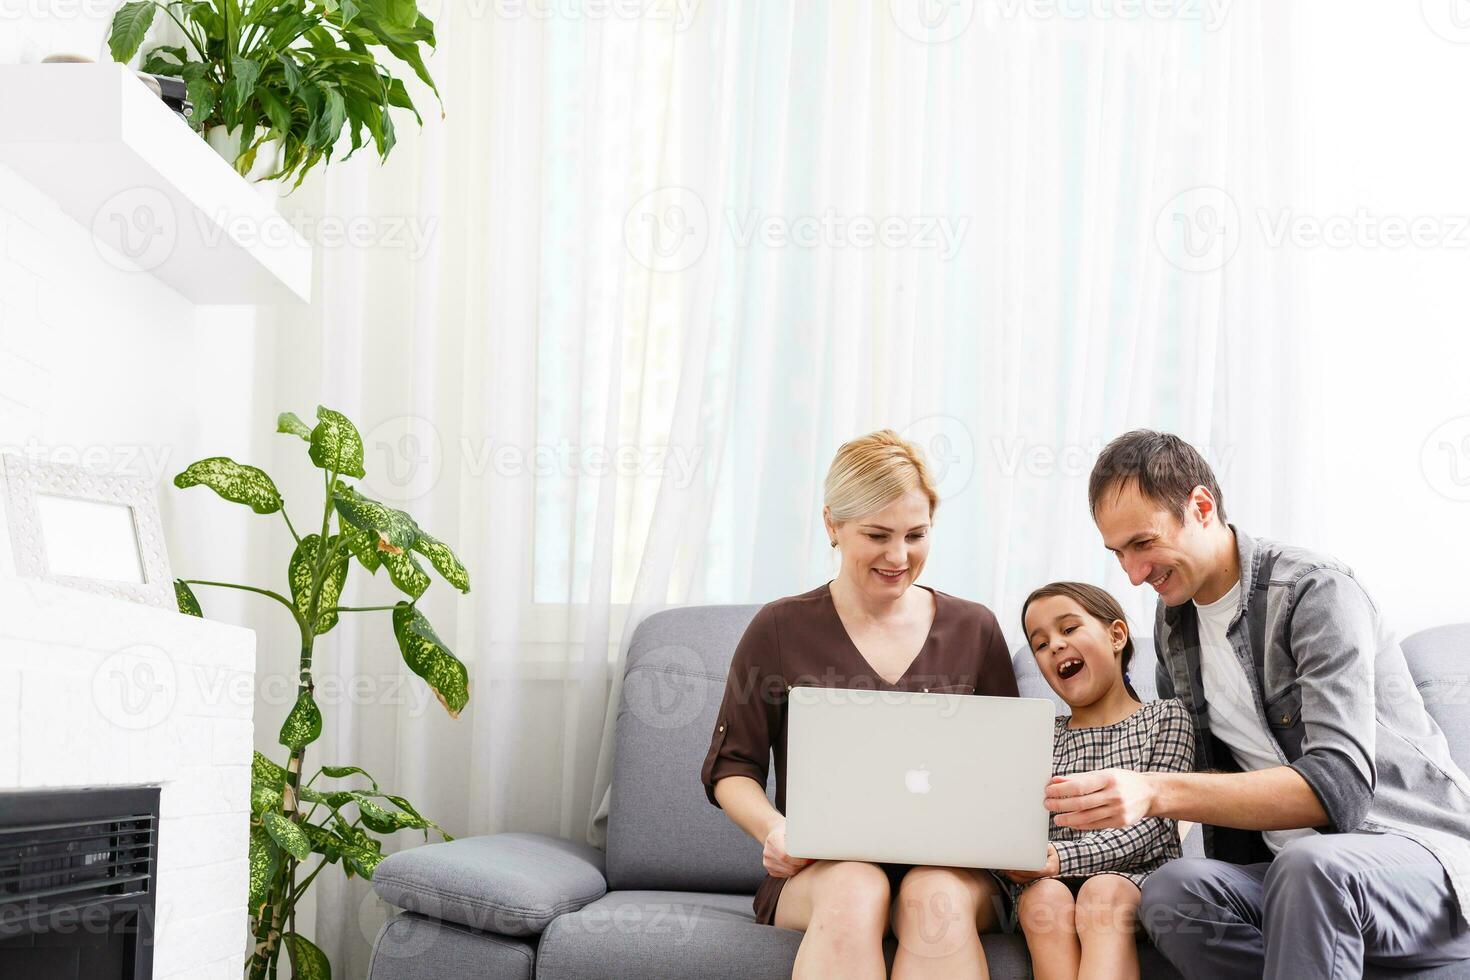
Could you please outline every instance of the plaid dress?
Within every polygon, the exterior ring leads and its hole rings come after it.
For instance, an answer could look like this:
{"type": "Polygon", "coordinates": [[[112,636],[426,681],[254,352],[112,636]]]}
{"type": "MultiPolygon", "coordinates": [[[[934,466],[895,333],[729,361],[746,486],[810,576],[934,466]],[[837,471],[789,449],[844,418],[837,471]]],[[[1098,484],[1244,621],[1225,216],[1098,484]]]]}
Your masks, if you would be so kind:
{"type": "MultiPolygon", "coordinates": [[[[1188,711],[1180,700],[1172,699],[1147,702],[1126,718],[1111,725],[1069,730],[1069,714],[1055,718],[1053,775],[1067,775],[1108,768],[1166,772],[1191,772],[1194,767],[1194,733],[1188,711]]],[[[1182,853],[1175,820],[1148,818],[1128,828],[1085,830],[1056,826],[1054,815],[1050,819],[1050,842],[1058,854],[1060,873],[1054,877],[1070,882],[1100,874],[1119,874],[1140,887],[1148,874],[1182,853]]],[[[1019,886],[1004,878],[1000,879],[1014,901],[1031,882],[1019,886]]]]}

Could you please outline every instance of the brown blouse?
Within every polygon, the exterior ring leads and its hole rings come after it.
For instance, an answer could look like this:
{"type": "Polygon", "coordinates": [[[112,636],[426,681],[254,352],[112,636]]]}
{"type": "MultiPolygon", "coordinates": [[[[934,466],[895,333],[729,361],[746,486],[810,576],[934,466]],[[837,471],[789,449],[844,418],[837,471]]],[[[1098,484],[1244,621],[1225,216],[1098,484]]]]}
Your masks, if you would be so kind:
{"type": "MultiPolygon", "coordinates": [[[[1010,655],[995,615],[985,606],[933,590],[936,604],[932,626],[916,657],[894,685],[877,674],[852,641],[838,615],[827,584],[804,594],[775,600],[759,609],[736,647],[701,779],[711,802],[718,806],[713,790],[718,779],[743,774],[765,787],[773,755],[776,772],[775,808],[784,814],[786,763],[786,692],[793,686],[1005,696],[1018,696],[1010,655]]],[[[757,922],[772,923],[780,890],[787,879],[767,876],[753,901],[757,922]]]]}

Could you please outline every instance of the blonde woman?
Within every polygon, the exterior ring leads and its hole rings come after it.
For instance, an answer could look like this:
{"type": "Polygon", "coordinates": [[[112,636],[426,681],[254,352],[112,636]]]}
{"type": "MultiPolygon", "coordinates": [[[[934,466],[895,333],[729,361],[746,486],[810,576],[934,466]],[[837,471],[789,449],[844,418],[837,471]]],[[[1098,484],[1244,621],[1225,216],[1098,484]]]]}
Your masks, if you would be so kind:
{"type": "Polygon", "coordinates": [[[793,978],[884,978],[882,940],[890,926],[900,943],[892,977],[987,978],[988,974],[978,934],[998,925],[1000,893],[995,877],[981,870],[802,859],[787,853],[785,843],[786,691],[795,684],[880,690],[1016,696],[1016,680],[1000,627],[989,608],[916,584],[927,557],[937,496],[920,451],[891,430],[881,430],[841,446],[826,476],[824,519],[830,541],[842,559],[837,577],[814,590],[768,603],[754,617],[736,649],[702,775],[709,799],[763,846],[767,876],[754,898],[756,921],[805,932],[794,966],[793,978]],[[773,755],[777,787],[774,807],[763,790],[773,755]]]}

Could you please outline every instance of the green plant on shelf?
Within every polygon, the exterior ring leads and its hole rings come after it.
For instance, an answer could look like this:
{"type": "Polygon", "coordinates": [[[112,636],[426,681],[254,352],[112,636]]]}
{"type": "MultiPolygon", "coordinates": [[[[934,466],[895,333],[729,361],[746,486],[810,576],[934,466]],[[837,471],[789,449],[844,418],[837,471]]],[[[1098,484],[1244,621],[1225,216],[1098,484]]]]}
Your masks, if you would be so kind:
{"type": "Polygon", "coordinates": [[[386,159],[396,143],[391,108],[406,109],[423,123],[404,82],[379,60],[385,52],[407,66],[439,97],[423,57],[435,45],[434,26],[413,0],[134,0],[118,9],[110,27],[109,46],[113,59],[125,63],[133,60],[161,9],[186,43],[151,46],[139,67],[146,73],[183,78],[193,107],[190,124],[202,134],[219,125],[239,139],[234,165],[241,175],[251,171],[263,146],[279,140],[280,166],[265,178],[291,180],[296,187],[316,164],[329,163],[344,129],[351,135],[350,156],[370,141],[381,159],[386,159]]]}

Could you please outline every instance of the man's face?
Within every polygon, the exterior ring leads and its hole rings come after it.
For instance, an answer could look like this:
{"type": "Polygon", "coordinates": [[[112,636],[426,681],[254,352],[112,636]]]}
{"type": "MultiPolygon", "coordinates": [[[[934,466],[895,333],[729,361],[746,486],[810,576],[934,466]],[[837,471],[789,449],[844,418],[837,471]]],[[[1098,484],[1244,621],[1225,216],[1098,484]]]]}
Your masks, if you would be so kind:
{"type": "Polygon", "coordinates": [[[1194,598],[1213,571],[1206,530],[1218,522],[1213,500],[1203,487],[1196,488],[1181,520],[1162,505],[1143,496],[1133,479],[1106,491],[1098,505],[1095,521],[1106,547],[1115,554],[1133,585],[1151,586],[1167,606],[1177,606],[1194,598]]]}

